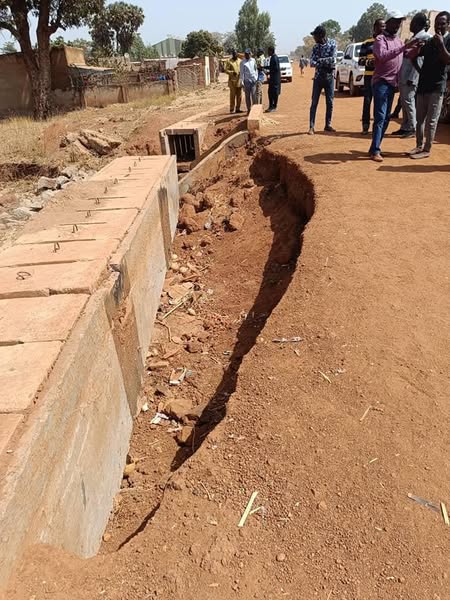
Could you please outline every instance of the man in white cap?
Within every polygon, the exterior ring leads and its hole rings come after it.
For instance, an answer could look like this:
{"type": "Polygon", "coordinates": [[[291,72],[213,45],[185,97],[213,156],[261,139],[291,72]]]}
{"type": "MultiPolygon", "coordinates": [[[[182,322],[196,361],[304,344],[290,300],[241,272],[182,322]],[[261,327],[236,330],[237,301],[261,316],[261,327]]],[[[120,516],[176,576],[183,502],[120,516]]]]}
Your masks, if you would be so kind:
{"type": "Polygon", "coordinates": [[[375,60],[375,70],[372,81],[374,105],[374,121],[371,146],[369,152],[371,159],[377,162],[382,162],[383,158],[381,154],[381,143],[389,124],[394,96],[398,85],[399,75],[402,64],[404,52],[414,46],[418,46],[421,42],[414,39],[404,45],[397,35],[403,21],[406,17],[399,11],[393,10],[386,16],[386,27],[384,32],[376,38],[373,49],[375,60]]]}

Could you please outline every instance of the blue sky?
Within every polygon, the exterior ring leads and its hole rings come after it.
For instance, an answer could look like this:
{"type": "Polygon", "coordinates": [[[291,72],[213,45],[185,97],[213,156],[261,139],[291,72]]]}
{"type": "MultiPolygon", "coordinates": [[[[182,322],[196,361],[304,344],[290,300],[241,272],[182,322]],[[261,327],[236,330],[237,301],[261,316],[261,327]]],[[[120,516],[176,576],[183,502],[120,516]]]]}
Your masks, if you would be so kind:
{"type": "MultiPolygon", "coordinates": [[[[220,2],[212,0],[126,0],[144,7],[146,19],[141,31],[145,42],[155,43],[166,38],[168,34],[178,37],[183,37],[192,30],[205,29],[212,31],[227,32],[233,30],[243,0],[227,0],[220,2]]],[[[295,49],[301,42],[302,38],[306,35],[320,22],[331,18],[337,20],[345,30],[355,23],[361,14],[374,1],[361,2],[341,0],[318,0],[309,2],[304,0],[259,0],[260,9],[269,11],[272,17],[272,28],[276,36],[278,51],[284,53],[295,49]]],[[[408,12],[418,7],[409,0],[393,0],[393,4],[385,2],[386,7],[408,12]]],[[[64,34],[68,40],[83,35],[84,31],[70,30],[64,34]]]]}

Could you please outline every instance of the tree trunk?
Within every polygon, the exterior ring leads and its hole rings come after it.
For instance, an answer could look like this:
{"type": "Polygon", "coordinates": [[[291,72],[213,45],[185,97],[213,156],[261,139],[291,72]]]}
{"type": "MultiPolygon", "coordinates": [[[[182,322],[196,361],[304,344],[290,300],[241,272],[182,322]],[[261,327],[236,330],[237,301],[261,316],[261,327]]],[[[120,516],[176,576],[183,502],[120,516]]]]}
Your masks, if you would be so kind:
{"type": "Polygon", "coordinates": [[[50,41],[51,32],[49,25],[49,0],[41,0],[37,31],[37,49],[32,48],[28,18],[28,5],[24,2],[18,2],[16,9],[13,13],[17,31],[16,36],[20,45],[31,86],[35,119],[43,120],[49,117],[51,112],[50,100],[51,86],[50,41]]]}

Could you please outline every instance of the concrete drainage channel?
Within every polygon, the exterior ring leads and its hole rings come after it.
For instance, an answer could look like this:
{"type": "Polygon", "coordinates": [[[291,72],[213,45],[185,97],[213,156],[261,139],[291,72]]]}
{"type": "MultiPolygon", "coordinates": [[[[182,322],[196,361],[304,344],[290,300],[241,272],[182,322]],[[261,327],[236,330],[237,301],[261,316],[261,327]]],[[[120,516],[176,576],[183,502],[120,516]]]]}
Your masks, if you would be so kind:
{"type": "Polygon", "coordinates": [[[158,319],[164,319],[165,329],[156,328],[148,364],[149,372],[144,385],[149,409],[138,417],[130,446],[131,475],[126,474],[106,535],[102,553],[109,554],[124,549],[152,523],[162,504],[166,491],[170,494],[178,479],[176,473],[198,450],[226,415],[228,403],[233,399],[243,362],[257,342],[273,312],[284,296],[294,276],[302,246],[304,228],[314,213],[314,187],[296,165],[285,158],[248,141],[248,136],[237,134],[180,181],[182,207],[179,226],[181,230],[174,247],[179,265],[195,264],[188,273],[181,272],[178,266],[167,274],[158,319]],[[196,199],[198,221],[203,223],[204,197],[216,196],[216,203],[212,208],[212,227],[195,228],[190,235],[183,220],[184,208],[196,199]],[[169,300],[193,273],[206,273],[196,278],[196,300],[164,318],[173,308],[169,300]],[[178,367],[186,368],[192,375],[180,386],[168,387],[170,373],[178,367]],[[242,230],[234,231],[222,217],[228,209],[228,214],[241,214],[245,224],[242,230]],[[216,322],[218,313],[230,317],[225,331],[210,324],[216,322]],[[161,411],[168,418],[152,426],[152,416],[161,411]],[[233,265],[251,265],[242,273],[233,271],[230,261],[231,254],[233,265]],[[246,318],[237,318],[236,305],[245,310],[246,318]],[[237,212],[236,194],[244,198],[237,212]],[[209,288],[215,294],[203,302],[209,288]],[[233,278],[233,294],[229,293],[230,278],[233,278]],[[193,259],[203,247],[202,258],[193,259]]]}
{"type": "MultiPolygon", "coordinates": [[[[82,557],[92,557],[98,550],[116,492],[120,487],[133,421],[140,408],[140,387],[164,278],[170,261],[172,241],[177,222],[179,191],[176,162],[173,156],[155,157],[125,157],[114,161],[93,178],[61,193],[57,203],[44,209],[24,230],[13,246],[0,253],[0,431],[0,587],[5,585],[13,567],[27,546],[41,542],[58,547],[82,557]]],[[[248,133],[239,133],[223,143],[180,183],[182,192],[201,177],[207,177],[248,140],[248,133]]]]}

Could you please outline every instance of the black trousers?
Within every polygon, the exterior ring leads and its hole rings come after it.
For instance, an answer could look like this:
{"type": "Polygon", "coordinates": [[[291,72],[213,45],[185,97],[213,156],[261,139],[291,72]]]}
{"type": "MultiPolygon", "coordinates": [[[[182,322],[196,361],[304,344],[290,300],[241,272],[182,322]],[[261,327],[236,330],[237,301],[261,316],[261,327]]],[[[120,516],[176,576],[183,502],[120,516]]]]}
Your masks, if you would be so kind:
{"type": "Polygon", "coordinates": [[[275,109],[277,108],[278,100],[280,93],[280,87],[282,86],[276,85],[272,85],[269,83],[268,91],[269,105],[269,109],[275,109]]]}

